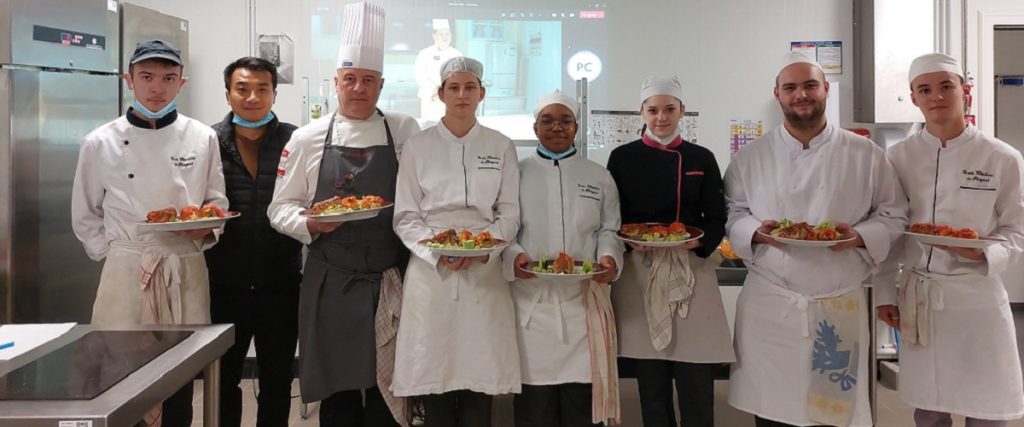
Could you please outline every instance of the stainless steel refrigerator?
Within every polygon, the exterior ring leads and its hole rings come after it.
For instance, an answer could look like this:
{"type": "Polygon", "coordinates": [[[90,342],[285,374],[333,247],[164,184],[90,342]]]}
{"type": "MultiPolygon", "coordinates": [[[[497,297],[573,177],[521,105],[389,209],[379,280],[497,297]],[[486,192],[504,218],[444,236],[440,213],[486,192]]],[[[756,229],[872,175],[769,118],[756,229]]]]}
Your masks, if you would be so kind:
{"type": "MultiPolygon", "coordinates": [[[[119,116],[127,108],[121,104],[122,21],[122,8],[129,7],[115,0],[0,0],[0,323],[75,321],[85,323],[89,321],[102,263],[89,260],[71,228],[70,209],[71,192],[81,139],[92,129],[119,116]]],[[[156,22],[128,21],[124,27],[134,29],[133,40],[144,38],[144,28],[163,28],[169,25],[167,18],[156,22]]],[[[185,28],[174,42],[187,41],[187,25],[174,18],[175,28],[185,28]]],[[[134,45],[124,47],[130,55],[134,45]]]]}

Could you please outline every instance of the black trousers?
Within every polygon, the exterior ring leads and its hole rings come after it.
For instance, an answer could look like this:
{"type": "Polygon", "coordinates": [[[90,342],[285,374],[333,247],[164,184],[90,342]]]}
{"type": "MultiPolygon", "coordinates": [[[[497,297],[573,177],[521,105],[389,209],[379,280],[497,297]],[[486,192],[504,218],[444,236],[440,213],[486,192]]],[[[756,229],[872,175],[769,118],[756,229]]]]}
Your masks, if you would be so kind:
{"type": "Polygon", "coordinates": [[[242,402],[241,382],[244,362],[251,340],[255,342],[259,392],[257,398],[257,427],[287,427],[291,403],[291,387],[294,376],[292,369],[297,341],[298,303],[299,287],[297,283],[280,286],[270,291],[211,286],[211,316],[213,323],[231,323],[235,325],[235,344],[221,357],[220,412],[220,422],[222,427],[237,427],[241,424],[242,402]]]}
{"type": "MultiPolygon", "coordinates": [[[[795,427],[793,425],[771,420],[770,420],[755,416],[755,427],[795,427]]],[[[819,426],[822,427],[828,427],[826,426],[819,426]]]]}
{"type": "Polygon", "coordinates": [[[590,427],[603,425],[592,423],[592,384],[572,383],[539,386],[523,384],[521,393],[514,396],[514,423],[516,427],[590,427]]]}
{"type": "Polygon", "coordinates": [[[467,390],[458,390],[445,393],[421,396],[425,413],[424,427],[490,427],[493,396],[467,390]]]}
{"type": "Polygon", "coordinates": [[[319,415],[319,423],[321,427],[381,427],[398,426],[380,392],[379,388],[374,387],[364,390],[352,390],[335,393],[320,402],[319,415]]]}
{"type": "Polygon", "coordinates": [[[675,383],[675,390],[678,395],[678,404],[681,417],[679,425],[689,427],[714,427],[714,369],[717,364],[710,364],[679,362],[659,360],[636,359],[635,366],[644,427],[676,427],[675,412],[673,397],[673,379],[675,383]]]}
{"type": "Polygon", "coordinates": [[[193,408],[192,404],[193,398],[193,381],[190,381],[162,403],[162,426],[167,427],[186,427],[191,426],[193,418],[193,408]]]}

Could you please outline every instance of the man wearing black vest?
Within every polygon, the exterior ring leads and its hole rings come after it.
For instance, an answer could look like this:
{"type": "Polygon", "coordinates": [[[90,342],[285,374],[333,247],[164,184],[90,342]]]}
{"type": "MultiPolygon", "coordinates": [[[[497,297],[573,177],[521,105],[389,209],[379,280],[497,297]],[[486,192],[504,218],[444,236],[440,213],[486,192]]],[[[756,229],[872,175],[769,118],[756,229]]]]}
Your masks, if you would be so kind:
{"type": "Polygon", "coordinates": [[[226,97],[231,109],[223,121],[213,126],[218,136],[230,210],[240,212],[241,216],[227,224],[219,244],[205,253],[210,272],[211,314],[213,323],[233,323],[235,327],[235,343],[222,358],[220,424],[227,427],[238,427],[241,421],[242,397],[240,386],[243,364],[251,339],[255,340],[259,382],[257,426],[288,426],[293,362],[297,340],[297,321],[302,243],[274,231],[266,214],[273,195],[281,153],[296,127],[279,121],[271,110],[275,99],[278,79],[276,67],[267,60],[245,56],[228,65],[224,72],[226,97]]]}

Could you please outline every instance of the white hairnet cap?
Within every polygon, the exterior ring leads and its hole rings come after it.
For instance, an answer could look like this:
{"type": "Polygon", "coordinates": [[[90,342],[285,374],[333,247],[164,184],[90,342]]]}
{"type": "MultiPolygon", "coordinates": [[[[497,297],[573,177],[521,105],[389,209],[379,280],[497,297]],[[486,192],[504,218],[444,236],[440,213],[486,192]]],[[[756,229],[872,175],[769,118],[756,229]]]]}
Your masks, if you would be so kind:
{"type": "Polygon", "coordinates": [[[572,113],[575,120],[579,115],[579,105],[575,100],[556,89],[556,90],[539,98],[533,112],[534,112],[535,119],[538,118],[542,110],[548,106],[554,104],[560,104],[566,106],[572,113]]]}
{"type": "Polygon", "coordinates": [[[912,83],[919,75],[935,72],[950,72],[963,78],[964,76],[962,68],[958,60],[950,56],[940,53],[930,53],[918,57],[912,61],[909,71],[909,83],[912,83]]]}
{"type": "Polygon", "coordinates": [[[640,100],[641,104],[651,97],[658,95],[669,95],[679,99],[682,103],[682,90],[680,80],[675,76],[653,76],[647,78],[642,85],[640,96],[640,100]]]}
{"type": "Polygon", "coordinates": [[[809,64],[819,69],[824,73],[823,67],[814,59],[804,53],[799,51],[789,51],[782,59],[777,76],[786,68],[792,65],[802,63],[809,64]]]}
{"type": "Polygon", "coordinates": [[[445,30],[450,30],[450,24],[448,19],[432,19],[432,31],[445,30]]]}
{"type": "Polygon", "coordinates": [[[441,66],[440,73],[441,82],[443,82],[455,72],[468,72],[474,75],[478,79],[482,80],[483,72],[483,64],[474,59],[460,56],[449,59],[441,66]]]}
{"type": "Polygon", "coordinates": [[[346,5],[343,12],[341,44],[339,48],[337,68],[357,68],[383,72],[385,13],[381,6],[366,2],[362,2],[346,5]]]}

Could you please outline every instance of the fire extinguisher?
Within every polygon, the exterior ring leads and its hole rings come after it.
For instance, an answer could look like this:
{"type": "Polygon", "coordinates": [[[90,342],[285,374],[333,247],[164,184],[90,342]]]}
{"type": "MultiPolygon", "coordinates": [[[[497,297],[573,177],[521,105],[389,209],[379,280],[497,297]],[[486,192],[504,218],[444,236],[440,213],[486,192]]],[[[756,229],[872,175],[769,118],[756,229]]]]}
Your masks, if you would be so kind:
{"type": "Polygon", "coordinates": [[[973,96],[971,92],[974,86],[975,81],[973,76],[969,76],[966,83],[964,85],[965,90],[964,103],[964,109],[965,113],[964,118],[966,122],[972,125],[976,125],[976,116],[972,114],[973,96]]]}

